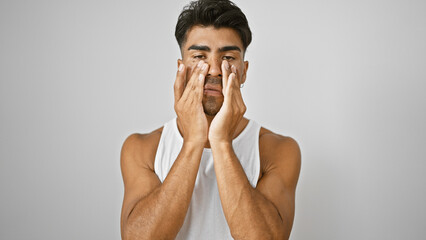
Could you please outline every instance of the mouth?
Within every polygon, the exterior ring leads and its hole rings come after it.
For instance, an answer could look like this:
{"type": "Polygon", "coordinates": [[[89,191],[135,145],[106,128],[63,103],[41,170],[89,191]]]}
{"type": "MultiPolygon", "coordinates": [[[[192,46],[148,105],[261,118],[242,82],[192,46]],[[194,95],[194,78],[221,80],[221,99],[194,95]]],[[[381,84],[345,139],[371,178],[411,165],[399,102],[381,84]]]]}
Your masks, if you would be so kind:
{"type": "Polygon", "coordinates": [[[222,87],[218,84],[211,84],[207,83],[204,87],[204,94],[207,95],[219,96],[223,96],[222,91],[222,87]]]}

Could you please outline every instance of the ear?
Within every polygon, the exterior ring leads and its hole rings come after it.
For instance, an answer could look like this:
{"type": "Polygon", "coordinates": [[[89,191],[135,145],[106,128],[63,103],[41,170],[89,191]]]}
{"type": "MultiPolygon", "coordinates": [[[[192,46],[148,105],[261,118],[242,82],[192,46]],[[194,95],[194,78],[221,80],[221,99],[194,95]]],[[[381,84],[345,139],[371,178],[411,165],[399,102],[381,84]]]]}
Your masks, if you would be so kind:
{"type": "Polygon", "coordinates": [[[183,60],[179,59],[178,58],[177,63],[178,68],[180,65],[181,63],[182,65],[182,61],[183,60]]]}
{"type": "Polygon", "coordinates": [[[249,62],[248,61],[244,61],[244,70],[241,81],[241,84],[245,83],[246,79],[246,74],[249,66],[249,62]]]}

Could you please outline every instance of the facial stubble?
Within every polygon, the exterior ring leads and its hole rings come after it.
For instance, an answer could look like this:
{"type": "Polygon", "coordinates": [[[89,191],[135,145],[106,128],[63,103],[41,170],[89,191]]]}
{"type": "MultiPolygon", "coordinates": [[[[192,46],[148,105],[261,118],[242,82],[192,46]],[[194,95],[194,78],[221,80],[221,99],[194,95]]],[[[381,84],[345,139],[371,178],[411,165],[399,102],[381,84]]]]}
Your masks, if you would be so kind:
{"type": "MultiPolygon", "coordinates": [[[[202,102],[204,111],[206,115],[214,117],[219,111],[223,104],[224,98],[223,96],[212,96],[204,95],[203,98],[202,102]]],[[[210,83],[208,84],[218,85],[222,86],[222,79],[218,77],[206,77],[205,82],[205,84],[210,83]]]]}

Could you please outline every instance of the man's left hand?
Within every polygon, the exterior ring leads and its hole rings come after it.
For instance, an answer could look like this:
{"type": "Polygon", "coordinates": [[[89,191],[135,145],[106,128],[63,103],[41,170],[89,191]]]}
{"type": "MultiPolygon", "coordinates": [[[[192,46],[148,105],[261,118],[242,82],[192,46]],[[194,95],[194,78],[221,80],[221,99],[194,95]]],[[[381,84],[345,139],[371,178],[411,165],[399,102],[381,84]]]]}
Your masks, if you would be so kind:
{"type": "Polygon", "coordinates": [[[246,107],[244,103],[240,89],[240,82],[238,78],[238,71],[234,65],[230,66],[227,60],[223,60],[222,65],[222,91],[224,96],[224,100],[223,104],[221,108],[212,121],[210,127],[208,137],[210,143],[232,143],[233,136],[239,123],[243,116],[246,110],[246,107]]]}

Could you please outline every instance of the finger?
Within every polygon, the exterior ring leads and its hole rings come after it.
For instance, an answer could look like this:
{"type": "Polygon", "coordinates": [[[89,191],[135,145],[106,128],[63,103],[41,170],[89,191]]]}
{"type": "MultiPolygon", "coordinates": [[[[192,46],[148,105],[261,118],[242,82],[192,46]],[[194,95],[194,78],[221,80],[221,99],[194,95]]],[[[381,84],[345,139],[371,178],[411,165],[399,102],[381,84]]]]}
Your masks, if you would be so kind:
{"type": "Polygon", "coordinates": [[[241,88],[237,88],[234,95],[234,101],[238,107],[238,109],[244,109],[245,107],[244,101],[242,97],[242,95],[240,89],[241,88]]]}
{"type": "Polygon", "coordinates": [[[182,97],[188,97],[188,93],[189,94],[194,91],[197,85],[199,75],[204,62],[202,59],[193,69],[192,74],[190,78],[187,83],[187,86],[186,86],[182,97]]]}
{"type": "Polygon", "coordinates": [[[207,76],[208,71],[209,67],[209,64],[205,63],[204,62],[200,69],[200,72],[198,73],[205,75],[203,76],[207,76]]]}
{"type": "Polygon", "coordinates": [[[237,93],[237,95],[240,95],[241,97],[241,92],[240,81],[237,76],[239,76],[238,71],[238,69],[234,66],[236,65],[232,65],[231,68],[231,70],[234,75],[233,88],[234,86],[237,93]]]}
{"type": "Polygon", "coordinates": [[[201,102],[203,98],[204,92],[204,86],[205,78],[205,74],[201,73],[200,72],[198,79],[197,89],[196,90],[198,102],[201,102]]]}
{"type": "Polygon", "coordinates": [[[232,84],[233,93],[235,105],[236,105],[238,109],[244,109],[243,113],[244,112],[245,112],[246,107],[242,98],[242,96],[240,84],[241,84],[240,81],[237,76],[239,76],[238,71],[234,64],[232,67],[231,65],[231,70],[234,75],[233,81],[232,84]]]}
{"type": "Polygon", "coordinates": [[[196,84],[197,82],[198,77],[202,70],[202,68],[205,62],[202,60],[198,62],[198,63],[193,70],[191,77],[189,81],[190,82],[192,83],[190,84],[196,84]]]}
{"type": "Polygon", "coordinates": [[[239,79],[236,77],[239,76],[237,70],[237,69],[234,64],[233,66],[232,64],[231,69],[232,73],[236,74],[235,75],[234,78],[235,76],[235,81],[232,82],[236,85],[235,86],[239,88],[240,87],[239,84],[239,79]]]}
{"type": "Polygon", "coordinates": [[[230,67],[228,61],[224,60],[223,59],[221,67],[222,71],[222,88],[224,96],[226,92],[226,87],[228,83],[229,75],[231,73],[230,71],[230,67]]]}
{"type": "Polygon", "coordinates": [[[225,103],[230,104],[232,102],[233,96],[234,95],[233,92],[233,81],[235,81],[235,74],[233,73],[231,73],[228,78],[228,81],[226,87],[223,87],[227,89],[226,90],[224,95],[225,97],[224,102],[227,102],[225,103]]]}
{"type": "Polygon", "coordinates": [[[241,90],[240,87],[240,83],[237,77],[238,76],[238,72],[237,68],[233,65],[231,67],[231,72],[233,72],[229,75],[228,92],[229,90],[228,96],[229,102],[236,111],[244,113],[246,109],[246,107],[242,98],[241,90]]]}
{"type": "Polygon", "coordinates": [[[234,101],[236,104],[238,111],[240,111],[244,114],[246,110],[246,107],[242,96],[241,89],[239,85],[239,82],[236,78],[235,82],[238,84],[232,88],[235,90],[233,91],[234,101]]]}
{"type": "Polygon", "coordinates": [[[184,86],[186,73],[186,66],[185,68],[184,64],[180,64],[178,70],[176,77],[176,79],[174,84],[174,88],[175,104],[181,98],[184,90],[184,86]]]}
{"type": "Polygon", "coordinates": [[[204,88],[205,78],[208,72],[209,65],[206,63],[204,63],[201,67],[198,76],[198,80],[196,86],[196,93],[198,98],[198,102],[202,103],[201,102],[204,94],[204,88]]]}
{"type": "Polygon", "coordinates": [[[229,79],[229,87],[228,85],[229,90],[227,98],[227,104],[230,104],[235,113],[244,114],[246,110],[246,108],[243,100],[242,97],[240,89],[238,85],[238,81],[235,73],[234,72],[230,74],[229,79]]]}
{"type": "Polygon", "coordinates": [[[233,81],[231,87],[233,90],[234,101],[235,101],[238,108],[245,108],[244,102],[242,98],[242,95],[240,86],[240,82],[237,77],[238,75],[239,77],[237,68],[234,66],[232,66],[231,69],[234,75],[233,81]]]}

